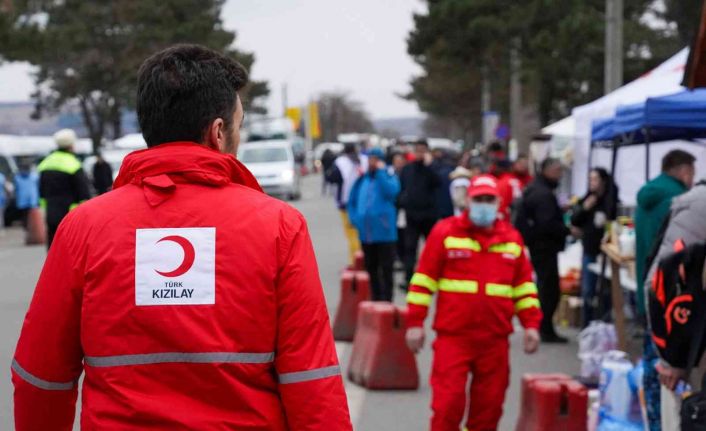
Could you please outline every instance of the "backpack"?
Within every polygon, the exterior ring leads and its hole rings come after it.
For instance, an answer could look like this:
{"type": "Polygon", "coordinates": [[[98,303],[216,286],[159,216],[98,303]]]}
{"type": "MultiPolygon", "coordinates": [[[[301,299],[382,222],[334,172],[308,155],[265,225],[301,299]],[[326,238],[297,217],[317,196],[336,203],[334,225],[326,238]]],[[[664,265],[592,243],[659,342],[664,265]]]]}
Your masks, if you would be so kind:
{"type": "Polygon", "coordinates": [[[700,358],[704,351],[703,334],[706,321],[706,293],[703,289],[702,276],[706,251],[706,243],[696,244],[684,249],[683,243],[677,242],[676,251],[660,260],[649,290],[649,314],[653,340],[662,358],[674,367],[687,369],[695,365],[695,361],[691,356],[700,358]],[[695,339],[698,345],[692,349],[695,339]]]}

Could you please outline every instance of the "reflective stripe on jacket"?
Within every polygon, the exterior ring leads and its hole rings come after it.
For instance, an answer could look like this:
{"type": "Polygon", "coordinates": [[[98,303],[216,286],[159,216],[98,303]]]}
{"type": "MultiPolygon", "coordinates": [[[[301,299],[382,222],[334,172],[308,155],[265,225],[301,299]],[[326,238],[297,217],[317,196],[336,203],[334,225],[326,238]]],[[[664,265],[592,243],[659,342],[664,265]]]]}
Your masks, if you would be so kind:
{"type": "Polygon", "coordinates": [[[192,143],[172,143],[133,153],[126,158],[114,190],[71,211],[60,226],[44,266],[22,330],[12,366],[16,430],[71,430],[79,376],[83,372],[81,429],[308,430],[351,430],[346,399],[313,249],[304,218],[295,209],[263,194],[252,175],[234,158],[192,143]]]}
{"type": "Polygon", "coordinates": [[[78,206],[78,204],[90,198],[90,190],[87,178],[82,168],[81,163],[73,153],[61,150],[57,150],[46,157],[39,165],[37,169],[40,175],[39,184],[40,203],[46,210],[47,223],[52,226],[57,226],[68,212],[78,206]]]}
{"type": "Polygon", "coordinates": [[[436,316],[433,329],[445,334],[485,334],[493,336],[508,336],[512,331],[512,316],[517,315],[525,328],[538,328],[542,317],[536,286],[532,278],[532,268],[519,233],[506,221],[497,221],[490,232],[472,226],[465,211],[462,215],[441,220],[433,229],[422,252],[417,271],[411,280],[407,301],[410,309],[409,326],[421,326],[426,316],[434,294],[438,292],[436,316]]]}

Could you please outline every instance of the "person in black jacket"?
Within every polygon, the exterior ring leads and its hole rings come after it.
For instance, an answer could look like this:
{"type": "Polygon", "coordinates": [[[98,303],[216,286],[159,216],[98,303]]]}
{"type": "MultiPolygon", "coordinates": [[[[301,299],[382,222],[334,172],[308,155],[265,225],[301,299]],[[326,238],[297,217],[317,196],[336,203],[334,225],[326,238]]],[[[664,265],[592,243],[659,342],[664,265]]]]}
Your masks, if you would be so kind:
{"type": "Polygon", "coordinates": [[[59,148],[50,154],[39,164],[38,169],[40,176],[40,205],[46,210],[47,236],[47,247],[49,248],[60,223],[70,210],[82,202],[90,198],[90,192],[88,180],[82,168],[81,163],[73,153],[73,149],[76,139],[75,131],[69,129],[62,129],[53,136],[59,148]]]}
{"type": "Polygon", "coordinates": [[[427,237],[438,218],[438,210],[436,206],[436,189],[441,186],[441,181],[431,167],[433,159],[429,151],[428,143],[423,139],[414,144],[415,161],[408,164],[403,168],[400,177],[401,186],[400,207],[405,210],[406,219],[404,263],[407,283],[411,279],[414,273],[417,257],[418,242],[421,236],[427,237]]]}
{"type": "Polygon", "coordinates": [[[540,175],[530,183],[523,193],[521,204],[516,219],[518,229],[522,234],[526,244],[529,248],[531,260],[536,273],[543,318],[540,330],[540,334],[543,342],[552,343],[566,343],[567,339],[558,335],[555,330],[552,320],[560,299],[558,264],[558,253],[564,249],[566,237],[569,233],[568,227],[564,224],[562,212],[554,192],[557,187],[562,176],[563,169],[559,160],[548,158],[542,162],[540,175]]]}
{"type": "Polygon", "coordinates": [[[98,154],[92,170],[94,188],[99,196],[111,190],[113,182],[113,172],[109,163],[105,161],[101,154],[98,154]]]}
{"type": "Polygon", "coordinates": [[[600,247],[607,223],[615,219],[617,215],[618,195],[617,189],[610,174],[603,168],[595,168],[590,171],[589,178],[589,189],[587,193],[578,203],[574,209],[571,219],[571,231],[574,236],[581,239],[583,251],[581,282],[581,290],[583,302],[582,319],[585,328],[594,317],[594,306],[596,291],[597,275],[588,269],[588,265],[595,262],[597,257],[600,253],[600,247]]]}
{"type": "Polygon", "coordinates": [[[436,188],[436,200],[437,216],[439,220],[454,215],[454,208],[450,193],[450,188],[451,180],[449,176],[456,166],[449,160],[451,158],[441,149],[439,148],[432,151],[433,161],[430,166],[437,176],[440,182],[440,186],[436,188]]]}

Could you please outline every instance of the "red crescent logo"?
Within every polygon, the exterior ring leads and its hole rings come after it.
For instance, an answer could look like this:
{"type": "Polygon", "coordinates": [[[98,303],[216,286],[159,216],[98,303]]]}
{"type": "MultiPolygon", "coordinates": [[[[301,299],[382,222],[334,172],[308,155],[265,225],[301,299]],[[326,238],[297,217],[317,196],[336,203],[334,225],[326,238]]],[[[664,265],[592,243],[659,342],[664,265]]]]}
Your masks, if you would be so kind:
{"type": "Polygon", "coordinates": [[[185,238],[181,236],[174,235],[161,238],[157,243],[165,241],[170,241],[180,245],[184,253],[184,258],[180,266],[173,270],[168,272],[162,272],[155,269],[156,272],[162,276],[172,278],[180,276],[184,274],[190,270],[195,260],[195,251],[193,245],[185,238]]]}

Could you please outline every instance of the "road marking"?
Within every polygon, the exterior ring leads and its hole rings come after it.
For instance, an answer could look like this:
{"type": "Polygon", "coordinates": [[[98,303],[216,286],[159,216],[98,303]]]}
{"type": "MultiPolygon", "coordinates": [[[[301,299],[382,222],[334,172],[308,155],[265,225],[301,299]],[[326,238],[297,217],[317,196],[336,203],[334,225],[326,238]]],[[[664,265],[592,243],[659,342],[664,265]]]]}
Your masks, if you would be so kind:
{"type": "Polygon", "coordinates": [[[351,423],[353,424],[353,428],[355,429],[363,408],[365,398],[367,391],[363,388],[349,381],[347,377],[347,369],[351,344],[343,342],[336,342],[335,345],[337,354],[342,367],[344,386],[347,397],[351,423]],[[346,360],[345,367],[343,361],[346,360]]]}

